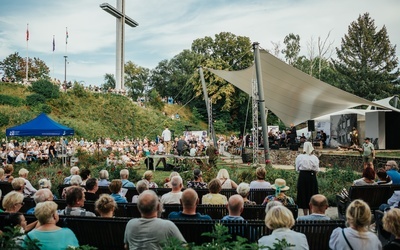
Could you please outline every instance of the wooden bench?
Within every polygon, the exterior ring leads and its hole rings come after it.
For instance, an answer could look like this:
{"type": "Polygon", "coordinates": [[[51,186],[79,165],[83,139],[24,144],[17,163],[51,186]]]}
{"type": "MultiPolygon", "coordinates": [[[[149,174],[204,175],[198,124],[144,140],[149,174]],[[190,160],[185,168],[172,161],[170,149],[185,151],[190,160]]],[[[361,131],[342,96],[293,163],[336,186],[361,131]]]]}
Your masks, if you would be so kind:
{"type": "MultiPolygon", "coordinates": [[[[99,218],[75,216],[61,216],[57,225],[63,227],[68,227],[74,232],[79,241],[80,245],[88,245],[96,247],[100,250],[105,249],[123,249],[123,240],[126,225],[130,219],[128,218],[99,218]]],[[[239,235],[245,237],[251,242],[257,242],[262,236],[271,234],[271,230],[267,229],[263,220],[247,221],[238,221],[222,222],[219,220],[204,221],[198,220],[173,220],[188,243],[193,241],[197,244],[201,244],[205,242],[209,242],[213,239],[200,235],[204,232],[211,232],[216,223],[223,223],[235,235],[239,235]]],[[[335,228],[345,226],[344,220],[332,220],[328,221],[297,221],[292,230],[305,234],[307,238],[310,249],[328,249],[329,239],[332,232],[335,228]]],[[[0,213],[0,229],[3,229],[4,218],[8,213],[0,213]]],[[[26,215],[27,221],[31,222],[35,220],[34,216],[30,215],[26,215]]]]}
{"type": "Polygon", "coordinates": [[[353,200],[360,199],[366,202],[370,206],[371,212],[378,210],[380,205],[387,203],[387,201],[393,194],[395,190],[400,190],[400,185],[372,185],[368,186],[351,186],[348,192],[350,201],[342,202],[342,199],[340,195],[336,195],[336,201],[338,210],[338,214],[340,219],[344,219],[345,217],[346,210],[349,205],[353,200]]]}

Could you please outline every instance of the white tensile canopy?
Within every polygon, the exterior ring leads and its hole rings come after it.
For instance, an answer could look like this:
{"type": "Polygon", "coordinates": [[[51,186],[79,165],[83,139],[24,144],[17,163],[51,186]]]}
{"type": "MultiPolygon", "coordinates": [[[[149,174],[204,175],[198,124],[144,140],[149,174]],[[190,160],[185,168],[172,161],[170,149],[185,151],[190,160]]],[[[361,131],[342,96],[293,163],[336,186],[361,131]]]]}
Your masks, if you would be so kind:
{"type": "MultiPolygon", "coordinates": [[[[260,50],[260,59],[264,92],[265,106],[281,119],[287,125],[292,123],[296,125],[302,122],[335,112],[361,105],[367,105],[376,106],[381,108],[385,107],[344,91],[317,79],[289,65],[265,51],[260,50]]],[[[252,81],[256,78],[255,65],[244,70],[238,71],[230,71],[209,69],[210,71],[229,82],[248,94],[252,96],[252,81]]]]}

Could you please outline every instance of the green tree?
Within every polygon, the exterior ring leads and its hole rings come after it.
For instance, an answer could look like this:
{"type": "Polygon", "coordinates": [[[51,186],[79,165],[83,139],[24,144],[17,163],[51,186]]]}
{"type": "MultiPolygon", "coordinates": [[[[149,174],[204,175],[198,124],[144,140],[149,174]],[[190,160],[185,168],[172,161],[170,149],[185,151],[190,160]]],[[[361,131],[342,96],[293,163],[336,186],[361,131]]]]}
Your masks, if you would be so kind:
{"type": "Polygon", "coordinates": [[[23,81],[21,80],[25,78],[25,69],[26,71],[25,59],[24,59],[20,56],[18,52],[15,52],[7,57],[1,62],[0,63],[0,67],[4,72],[4,76],[10,79],[14,79],[17,81],[23,81]]]}
{"type": "MultiPolygon", "coordinates": [[[[0,68],[4,71],[4,75],[10,79],[14,78],[17,81],[22,81],[26,76],[26,59],[21,57],[17,51],[3,60],[0,64],[0,68]]],[[[38,58],[34,57],[33,59],[29,57],[28,64],[29,68],[28,71],[28,75],[29,79],[48,79],[50,70],[49,69],[45,62],[38,58]]]]}
{"type": "Polygon", "coordinates": [[[49,80],[42,79],[31,83],[33,84],[30,86],[30,90],[38,94],[42,95],[46,98],[49,99],[54,98],[58,98],[60,94],[58,86],[50,82],[49,80]]]}
{"type": "Polygon", "coordinates": [[[145,86],[148,84],[150,71],[149,69],[139,66],[130,61],[128,61],[125,65],[125,86],[129,89],[129,93],[128,95],[134,99],[132,100],[136,100],[138,97],[143,95],[145,90],[145,86]]]}
{"type": "Polygon", "coordinates": [[[360,15],[357,20],[351,23],[348,29],[348,33],[342,38],[341,47],[336,49],[338,59],[333,61],[335,68],[340,74],[339,83],[340,87],[345,90],[358,96],[371,100],[384,98],[393,95],[392,82],[398,77],[399,71],[397,68],[398,64],[398,59],[395,54],[396,46],[391,45],[385,25],[378,32],[373,19],[370,16],[368,12],[363,15],[360,15]]]}
{"type": "Polygon", "coordinates": [[[110,74],[108,73],[104,75],[104,82],[101,86],[104,90],[108,90],[109,88],[114,89],[116,85],[115,79],[113,74],[110,74]]]}
{"type": "Polygon", "coordinates": [[[299,35],[295,35],[292,33],[291,33],[284,38],[284,43],[286,46],[286,48],[282,50],[282,52],[285,56],[286,62],[291,65],[292,65],[296,62],[299,55],[300,49],[300,37],[299,35]]]}

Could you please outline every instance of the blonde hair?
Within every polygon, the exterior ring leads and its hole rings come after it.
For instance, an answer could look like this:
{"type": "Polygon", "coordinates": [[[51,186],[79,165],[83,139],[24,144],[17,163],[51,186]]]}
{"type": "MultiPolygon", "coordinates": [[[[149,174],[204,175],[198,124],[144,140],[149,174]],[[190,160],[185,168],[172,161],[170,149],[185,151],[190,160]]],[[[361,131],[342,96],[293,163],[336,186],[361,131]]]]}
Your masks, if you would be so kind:
{"type": "Polygon", "coordinates": [[[5,211],[7,211],[11,210],[13,206],[19,203],[22,203],[24,199],[24,195],[20,192],[14,191],[12,191],[10,192],[4,196],[2,203],[2,205],[5,211]]]}
{"type": "Polygon", "coordinates": [[[270,209],[266,215],[265,219],[265,223],[268,228],[274,230],[280,228],[290,228],[294,226],[295,222],[292,212],[287,208],[284,206],[275,206],[271,208],[270,209]]]}
{"type": "Polygon", "coordinates": [[[138,193],[139,194],[140,194],[144,191],[149,189],[149,185],[147,181],[143,180],[141,180],[137,182],[136,189],[138,193]]]}
{"type": "MultiPolygon", "coordinates": [[[[102,179],[106,179],[106,181],[109,177],[109,175],[108,171],[103,169],[103,171],[102,169],[99,173],[99,178],[102,179]]],[[[121,173],[120,174],[121,176],[121,173]]]]}
{"type": "Polygon", "coordinates": [[[370,208],[367,203],[366,203],[362,200],[358,199],[351,202],[346,211],[346,214],[347,222],[352,226],[358,231],[363,228],[369,225],[371,221],[371,212],[370,208]]]}
{"type": "Polygon", "coordinates": [[[220,169],[218,173],[216,178],[219,179],[229,179],[229,174],[227,170],[225,169],[220,169]]]}
{"type": "Polygon", "coordinates": [[[129,175],[129,171],[127,169],[123,169],[120,171],[120,175],[121,179],[127,178],[125,179],[127,179],[129,175]]]}
{"type": "Polygon", "coordinates": [[[4,169],[2,168],[0,168],[0,180],[4,175],[4,169]]]}
{"type": "Polygon", "coordinates": [[[266,172],[266,171],[265,167],[258,167],[256,170],[256,176],[258,180],[265,180],[266,172]]]}
{"type": "Polygon", "coordinates": [[[35,216],[42,225],[48,223],[55,213],[56,213],[58,206],[55,202],[51,201],[46,201],[44,202],[38,203],[35,208],[35,213],[34,211],[35,216]]]}
{"type": "Polygon", "coordinates": [[[170,182],[172,179],[172,177],[176,176],[180,176],[180,174],[178,172],[174,171],[170,173],[169,178],[170,182]]]}
{"type": "Polygon", "coordinates": [[[25,179],[24,179],[20,177],[13,179],[13,181],[11,183],[13,190],[18,191],[23,189],[25,184],[25,179]]]}
{"type": "Polygon", "coordinates": [[[29,173],[29,171],[27,169],[23,168],[21,168],[18,173],[20,177],[21,176],[25,176],[24,175],[29,173]]]}
{"type": "Polygon", "coordinates": [[[149,181],[150,181],[153,176],[153,172],[150,170],[146,171],[145,171],[143,175],[143,179],[145,179],[149,181]]]}
{"type": "Polygon", "coordinates": [[[111,211],[113,211],[117,208],[117,204],[113,198],[108,194],[101,194],[99,198],[95,203],[95,209],[98,213],[103,214],[101,213],[105,214],[111,211]]]}
{"type": "Polygon", "coordinates": [[[387,231],[393,234],[397,238],[399,238],[400,236],[400,209],[398,208],[391,208],[390,210],[386,212],[382,220],[383,224],[383,228],[387,231]]]}
{"type": "Polygon", "coordinates": [[[71,168],[70,171],[71,175],[78,175],[79,173],[79,168],[76,166],[75,166],[71,168]]]}

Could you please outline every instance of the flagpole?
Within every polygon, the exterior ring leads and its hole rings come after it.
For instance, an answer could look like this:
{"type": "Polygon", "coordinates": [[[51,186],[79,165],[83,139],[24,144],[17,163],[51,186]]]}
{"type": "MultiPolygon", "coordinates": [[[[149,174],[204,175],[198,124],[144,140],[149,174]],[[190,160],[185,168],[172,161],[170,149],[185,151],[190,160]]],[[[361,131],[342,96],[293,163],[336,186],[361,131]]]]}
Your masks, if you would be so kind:
{"type": "Polygon", "coordinates": [[[27,50],[26,55],[26,76],[25,81],[26,79],[26,85],[28,82],[28,78],[29,80],[28,75],[29,63],[28,50],[29,34],[29,24],[27,23],[26,39],[27,44],[26,47],[26,52],[27,50]]]}
{"type": "Polygon", "coordinates": [[[52,59],[53,69],[52,71],[53,75],[54,80],[55,79],[54,64],[54,58],[55,44],[55,35],[53,35],[53,47],[52,51],[53,51],[52,55],[52,59]]]}

